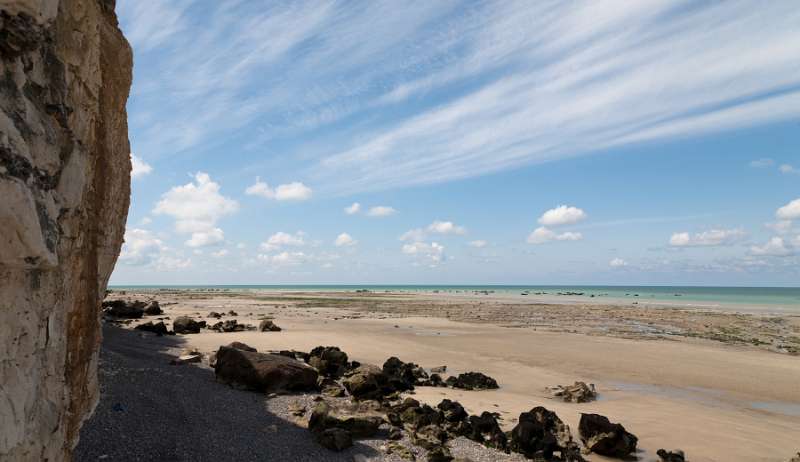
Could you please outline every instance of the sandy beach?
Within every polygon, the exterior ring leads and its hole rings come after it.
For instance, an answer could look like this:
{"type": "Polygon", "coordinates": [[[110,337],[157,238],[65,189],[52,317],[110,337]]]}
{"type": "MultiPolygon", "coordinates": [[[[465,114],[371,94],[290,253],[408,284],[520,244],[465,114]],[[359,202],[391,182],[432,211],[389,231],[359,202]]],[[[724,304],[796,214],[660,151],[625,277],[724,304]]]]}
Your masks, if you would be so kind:
{"type": "MultiPolygon", "coordinates": [[[[446,397],[461,402],[470,413],[499,412],[503,429],[511,430],[520,413],[540,405],[554,411],[576,432],[581,413],[599,413],[621,423],[639,438],[638,460],[657,460],[655,453],[660,448],[684,450],[691,461],[786,461],[800,449],[800,359],[795,353],[800,345],[800,315],[620,305],[533,303],[490,296],[425,294],[172,291],[160,291],[112,293],[109,298],[159,300],[167,318],[185,315],[215,323],[208,313],[235,311],[237,322],[257,325],[261,318],[270,317],[283,331],[218,333],[207,329],[198,334],[175,336],[181,341],[170,350],[175,356],[183,349],[196,349],[208,356],[222,345],[239,340],[261,351],[294,349],[306,352],[319,345],[337,345],[354,360],[380,365],[392,355],[428,368],[447,365],[447,375],[478,370],[498,380],[499,390],[471,391],[417,386],[414,398],[434,405],[446,397]],[[554,399],[546,388],[579,380],[595,384],[599,392],[598,401],[579,404],[567,403],[554,399]]],[[[155,337],[139,332],[125,341],[150,342],[155,337]]],[[[609,460],[591,453],[586,460],[609,460]]],[[[141,320],[122,326],[130,329],[141,320]]]]}

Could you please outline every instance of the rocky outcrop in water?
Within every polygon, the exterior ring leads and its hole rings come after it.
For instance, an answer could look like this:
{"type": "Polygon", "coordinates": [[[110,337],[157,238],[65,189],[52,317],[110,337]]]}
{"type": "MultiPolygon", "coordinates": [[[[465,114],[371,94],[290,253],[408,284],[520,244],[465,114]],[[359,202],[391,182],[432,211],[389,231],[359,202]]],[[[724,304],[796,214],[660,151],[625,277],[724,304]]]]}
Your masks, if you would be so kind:
{"type": "Polygon", "coordinates": [[[130,156],[125,108],[131,81],[131,51],[117,24],[113,0],[7,0],[0,2],[0,206],[0,406],[0,460],[67,460],[82,424],[97,402],[97,353],[100,340],[100,303],[121,247],[130,195],[130,156]]]}

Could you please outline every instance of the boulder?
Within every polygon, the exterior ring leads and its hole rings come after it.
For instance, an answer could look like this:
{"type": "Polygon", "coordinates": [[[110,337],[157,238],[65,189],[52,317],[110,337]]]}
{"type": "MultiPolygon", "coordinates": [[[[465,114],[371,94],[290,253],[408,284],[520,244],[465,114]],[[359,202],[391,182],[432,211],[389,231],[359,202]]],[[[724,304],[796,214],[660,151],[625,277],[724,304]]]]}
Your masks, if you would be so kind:
{"type": "Polygon", "coordinates": [[[414,431],[411,436],[411,441],[416,445],[425,449],[430,450],[444,445],[448,438],[447,432],[437,425],[428,425],[419,428],[414,431]]]}
{"type": "Polygon", "coordinates": [[[541,407],[536,407],[527,412],[521,413],[517,424],[510,433],[510,439],[509,450],[521,453],[529,458],[542,458],[546,460],[553,460],[554,452],[559,452],[561,456],[560,460],[578,461],[582,460],[578,446],[573,440],[569,427],[553,412],[541,407]]]}
{"type": "Polygon", "coordinates": [[[228,348],[232,348],[250,352],[257,352],[257,349],[250,346],[244,343],[236,341],[234,341],[227,345],[228,348]]]}
{"type": "Polygon", "coordinates": [[[372,399],[380,399],[390,394],[395,391],[389,384],[388,377],[377,366],[365,364],[345,373],[342,383],[353,398],[357,400],[372,399]]]}
{"type": "Polygon", "coordinates": [[[213,311],[209,313],[208,316],[209,317],[217,319],[221,318],[224,315],[214,311],[213,311]]]}
{"type": "Polygon", "coordinates": [[[610,457],[623,458],[636,451],[638,439],[636,436],[630,433],[619,423],[612,423],[604,416],[596,414],[582,414],[579,425],[579,429],[580,437],[587,449],[598,454],[610,457]]]}
{"type": "Polygon", "coordinates": [[[469,372],[460,374],[456,377],[451,376],[446,380],[446,384],[451,387],[467,390],[474,390],[495,389],[499,388],[496,380],[480,372],[469,372]]]}
{"type": "Polygon", "coordinates": [[[414,462],[416,461],[416,456],[410,449],[395,441],[392,441],[387,444],[386,451],[387,454],[394,454],[402,459],[414,462]]]}
{"type": "MultiPolygon", "coordinates": [[[[682,450],[678,449],[672,451],[668,451],[664,449],[659,449],[657,452],[658,457],[659,457],[661,462],[685,462],[685,455],[682,450]]],[[[800,453],[798,453],[798,457],[789,462],[795,461],[800,462],[800,453]]]]}
{"type": "Polygon", "coordinates": [[[149,322],[137,325],[134,329],[149,332],[155,333],[159,336],[166,335],[168,332],[166,325],[161,321],[154,324],[151,320],[149,322]]]}
{"type": "Polygon", "coordinates": [[[428,374],[419,365],[412,363],[405,363],[396,357],[390,357],[383,365],[382,370],[389,378],[390,383],[396,390],[400,391],[413,390],[415,385],[422,385],[425,380],[428,380],[428,374]]]}
{"type": "Polygon", "coordinates": [[[210,329],[220,332],[239,332],[244,331],[251,330],[251,325],[240,324],[234,319],[223,321],[214,324],[210,329]]]}
{"type": "Polygon", "coordinates": [[[241,388],[263,392],[310,391],[316,389],[318,374],[316,370],[301,362],[279,355],[258,353],[222,346],[217,352],[216,357],[215,372],[218,380],[241,388]]]}
{"type": "Polygon", "coordinates": [[[453,460],[453,458],[448,448],[444,446],[438,446],[428,451],[427,458],[427,462],[449,462],[453,460]]]}
{"type": "Polygon", "coordinates": [[[485,411],[479,416],[473,415],[469,417],[470,433],[467,437],[472,440],[480,443],[486,446],[502,450],[506,450],[507,446],[507,437],[500,427],[495,416],[489,412],[485,411]]]}
{"type": "Polygon", "coordinates": [[[137,319],[142,317],[144,314],[145,303],[137,301],[129,303],[123,300],[114,300],[109,302],[104,302],[104,307],[106,307],[105,313],[110,316],[120,318],[137,319]]]}
{"type": "Polygon", "coordinates": [[[585,382],[580,382],[576,381],[573,385],[556,386],[550,388],[552,394],[566,402],[581,403],[593,401],[597,398],[597,393],[594,384],[587,385],[585,382]]]}
{"type": "Polygon", "coordinates": [[[308,363],[319,371],[324,376],[332,378],[338,378],[342,376],[347,369],[348,361],[348,355],[337,347],[333,346],[324,347],[318,346],[311,350],[308,356],[308,363]]]}
{"type": "Polygon", "coordinates": [[[335,408],[323,401],[317,404],[312,412],[308,425],[309,430],[315,433],[318,433],[331,428],[337,428],[345,430],[349,432],[353,438],[364,438],[374,436],[383,422],[383,419],[378,415],[368,411],[363,413],[357,409],[335,408]]]}
{"type": "Polygon", "coordinates": [[[261,332],[277,332],[283,330],[278,326],[271,320],[265,319],[260,322],[258,330],[261,332]]]}
{"type": "Polygon", "coordinates": [[[349,432],[340,428],[328,428],[314,435],[316,440],[321,446],[334,451],[341,451],[350,447],[353,445],[352,436],[349,432]]]}
{"type": "Polygon", "coordinates": [[[180,334],[190,334],[199,333],[201,328],[201,324],[187,316],[180,316],[173,320],[173,332],[180,334]]]}
{"type": "Polygon", "coordinates": [[[441,387],[446,387],[447,385],[444,381],[439,374],[433,373],[428,379],[423,381],[420,385],[422,386],[441,387]]]}
{"type": "Polygon", "coordinates": [[[148,315],[149,316],[154,316],[163,314],[163,311],[160,306],[158,301],[154,300],[144,309],[144,314],[148,315]]]}

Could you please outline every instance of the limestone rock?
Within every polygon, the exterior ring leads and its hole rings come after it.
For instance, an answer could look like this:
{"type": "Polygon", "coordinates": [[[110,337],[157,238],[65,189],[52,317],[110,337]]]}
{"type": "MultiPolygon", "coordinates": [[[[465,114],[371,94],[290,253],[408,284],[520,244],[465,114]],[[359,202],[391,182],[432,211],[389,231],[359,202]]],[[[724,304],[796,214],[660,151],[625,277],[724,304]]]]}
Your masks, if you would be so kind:
{"type": "Polygon", "coordinates": [[[0,401],[0,460],[66,460],[76,442],[81,424],[94,408],[98,397],[97,364],[100,339],[100,304],[122,243],[129,202],[131,166],[125,107],[131,82],[131,49],[119,30],[112,0],[16,0],[0,2],[0,225],[0,401]]]}

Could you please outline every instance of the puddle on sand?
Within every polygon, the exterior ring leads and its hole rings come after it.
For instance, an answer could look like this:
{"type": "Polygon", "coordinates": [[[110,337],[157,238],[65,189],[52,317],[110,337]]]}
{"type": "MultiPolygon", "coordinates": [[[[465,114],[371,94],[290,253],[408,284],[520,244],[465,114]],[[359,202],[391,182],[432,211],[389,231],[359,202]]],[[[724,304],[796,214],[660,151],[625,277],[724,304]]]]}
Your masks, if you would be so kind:
{"type": "Polygon", "coordinates": [[[773,413],[796,417],[800,416],[800,403],[792,403],[776,401],[769,402],[753,402],[749,403],[749,406],[754,409],[761,410],[773,413]]]}

